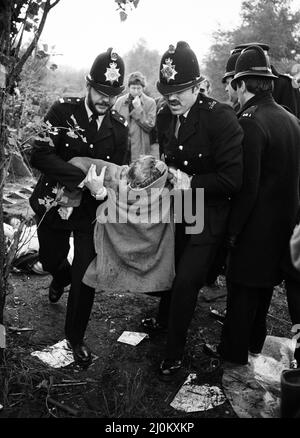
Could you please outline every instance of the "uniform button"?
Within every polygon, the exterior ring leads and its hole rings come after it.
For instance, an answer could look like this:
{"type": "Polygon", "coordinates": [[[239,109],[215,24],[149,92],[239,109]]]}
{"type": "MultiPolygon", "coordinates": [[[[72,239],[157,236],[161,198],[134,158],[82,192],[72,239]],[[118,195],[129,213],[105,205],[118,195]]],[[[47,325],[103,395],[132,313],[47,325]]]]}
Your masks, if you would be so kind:
{"type": "Polygon", "coordinates": [[[69,147],[69,144],[67,143],[64,145],[67,147],[69,147]]]}
{"type": "Polygon", "coordinates": [[[183,165],[184,164],[186,167],[188,165],[188,161],[184,161],[183,165]]]}
{"type": "Polygon", "coordinates": [[[199,156],[200,159],[202,156],[201,152],[198,156],[199,156]]]}
{"type": "Polygon", "coordinates": [[[92,149],[93,149],[94,145],[92,144],[91,143],[89,147],[92,149]]]}
{"type": "Polygon", "coordinates": [[[110,158],[110,156],[107,156],[108,161],[110,158]]]}
{"type": "Polygon", "coordinates": [[[183,150],[183,146],[181,144],[179,147],[180,150],[183,150]]]}
{"type": "Polygon", "coordinates": [[[200,100],[199,103],[202,104],[203,102],[204,101],[200,100]]]}

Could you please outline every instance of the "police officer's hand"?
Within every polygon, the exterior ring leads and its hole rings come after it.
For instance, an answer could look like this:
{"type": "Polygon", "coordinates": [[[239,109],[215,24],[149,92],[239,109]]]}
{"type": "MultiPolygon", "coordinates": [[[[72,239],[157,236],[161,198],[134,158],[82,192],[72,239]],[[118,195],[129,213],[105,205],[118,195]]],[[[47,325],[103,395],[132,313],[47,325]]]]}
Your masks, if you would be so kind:
{"type": "Polygon", "coordinates": [[[168,171],[167,180],[173,185],[174,185],[176,181],[177,169],[170,167],[169,166],[168,171]]]}
{"type": "Polygon", "coordinates": [[[184,190],[188,190],[191,186],[191,177],[187,174],[186,173],[179,170],[180,169],[175,170],[175,169],[170,167],[168,173],[169,171],[168,175],[170,175],[170,177],[168,176],[169,181],[172,183],[175,189],[184,190]]]}
{"type": "Polygon", "coordinates": [[[84,185],[90,190],[91,194],[99,200],[104,199],[107,193],[106,188],[105,188],[103,183],[107,166],[104,166],[101,171],[100,175],[97,175],[96,169],[96,165],[92,164],[90,167],[88,172],[84,181],[84,185]]]}

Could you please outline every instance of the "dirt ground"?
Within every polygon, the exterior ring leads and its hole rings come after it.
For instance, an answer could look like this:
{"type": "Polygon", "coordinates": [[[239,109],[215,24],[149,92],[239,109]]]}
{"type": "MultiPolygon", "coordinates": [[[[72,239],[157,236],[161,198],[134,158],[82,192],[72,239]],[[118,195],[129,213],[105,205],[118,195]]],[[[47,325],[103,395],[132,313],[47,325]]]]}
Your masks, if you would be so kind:
{"type": "MultiPolygon", "coordinates": [[[[197,373],[198,384],[222,385],[222,367],[213,367],[214,363],[202,351],[203,342],[217,343],[222,325],[210,316],[210,306],[220,311],[225,308],[226,292],[224,277],[219,277],[219,287],[202,289],[199,294],[197,308],[190,328],[186,350],[183,370],[170,381],[163,380],[158,373],[159,364],[164,354],[166,335],[162,333],[144,340],[136,348],[116,341],[124,331],[144,331],[140,325],[142,317],[155,316],[158,303],[156,298],[141,294],[115,294],[109,293],[97,294],[85,340],[97,358],[86,371],[73,364],[64,368],[56,369],[47,366],[29,353],[48,347],[64,339],[64,326],[67,292],[57,304],[51,304],[48,299],[49,276],[13,272],[10,279],[10,289],[6,300],[5,323],[7,334],[7,348],[0,376],[2,389],[0,393],[0,404],[4,406],[0,413],[0,418],[28,418],[71,417],[111,419],[120,418],[194,418],[232,418],[237,417],[228,401],[214,409],[190,414],[173,409],[170,404],[189,373],[197,373]],[[65,408],[53,406],[51,399],[62,404],[65,408]],[[18,331],[23,328],[31,330],[18,331]]],[[[268,319],[269,335],[291,337],[291,326],[283,287],[276,287],[268,319]]],[[[9,184],[5,188],[6,214],[22,214],[28,216],[28,197],[34,181],[28,179],[9,184]]]]}
{"type": "MultiPolygon", "coordinates": [[[[143,331],[139,323],[143,317],[155,315],[158,302],[156,298],[144,295],[123,293],[119,294],[104,293],[97,295],[85,339],[97,358],[87,370],[82,370],[73,364],[61,369],[50,368],[29,353],[52,345],[64,338],[64,321],[67,293],[54,305],[48,301],[49,276],[19,274],[13,273],[11,280],[11,289],[7,298],[6,315],[7,341],[6,362],[2,379],[4,384],[3,398],[0,402],[5,407],[0,413],[0,418],[46,418],[50,417],[113,418],[231,418],[236,417],[229,402],[210,410],[190,414],[173,409],[170,404],[189,372],[196,372],[199,384],[207,383],[221,385],[222,369],[213,367],[213,363],[202,351],[203,342],[218,342],[221,325],[209,315],[210,306],[220,311],[224,309],[226,292],[223,278],[219,277],[221,286],[213,289],[205,288],[199,292],[198,304],[190,330],[183,369],[175,379],[166,382],[158,375],[158,366],[164,351],[165,333],[143,340],[136,348],[116,341],[124,330],[133,331],[143,331]],[[48,403],[47,395],[74,410],[67,412],[48,403]],[[15,331],[14,327],[23,328],[32,328],[32,331],[15,331]],[[52,384],[50,388],[45,387],[45,383],[52,384]],[[44,387],[39,387],[44,380],[44,387]]],[[[290,325],[283,288],[278,287],[275,291],[272,305],[268,319],[269,334],[290,337],[290,325]]]]}

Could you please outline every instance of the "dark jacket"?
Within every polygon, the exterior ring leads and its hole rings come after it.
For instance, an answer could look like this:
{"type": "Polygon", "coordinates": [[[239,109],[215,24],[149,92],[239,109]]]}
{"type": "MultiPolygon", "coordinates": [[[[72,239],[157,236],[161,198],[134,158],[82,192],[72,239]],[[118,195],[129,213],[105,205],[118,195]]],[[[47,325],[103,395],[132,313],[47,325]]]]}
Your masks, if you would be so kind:
{"type": "Polygon", "coordinates": [[[220,103],[213,99],[200,94],[188,113],[185,123],[180,127],[178,139],[174,135],[176,116],[172,115],[168,106],[163,106],[159,112],[157,118],[158,137],[160,148],[165,156],[166,163],[185,172],[189,175],[193,175],[190,186],[194,189],[203,187],[205,204],[204,215],[204,231],[200,234],[192,235],[192,242],[201,244],[224,232],[230,204],[230,197],[240,189],[242,181],[242,142],[243,134],[234,111],[229,105],[220,103]]]}
{"type": "Polygon", "coordinates": [[[300,119],[300,93],[299,89],[292,86],[292,78],[284,74],[280,74],[272,65],[272,72],[279,78],[274,80],[274,85],[273,96],[275,101],[281,105],[286,107],[295,115],[300,119]]]}
{"type": "Polygon", "coordinates": [[[229,234],[237,236],[236,247],[232,249],[228,269],[227,278],[234,282],[248,286],[259,287],[271,287],[281,282],[282,276],[280,269],[280,263],[288,244],[295,223],[299,201],[300,128],[300,121],[293,115],[275,102],[270,93],[263,93],[250,99],[244,106],[239,115],[239,120],[244,132],[243,150],[244,158],[244,174],[242,190],[235,196],[229,222],[229,234]]]}
{"type": "MultiPolygon", "coordinates": [[[[76,156],[84,156],[106,160],[120,165],[124,164],[127,148],[128,134],[125,119],[114,110],[109,111],[105,116],[97,133],[92,134],[85,105],[84,99],[68,98],[55,103],[51,108],[45,118],[45,122],[50,126],[58,128],[56,133],[51,133],[50,138],[39,138],[35,142],[31,157],[31,165],[39,170],[42,174],[30,199],[31,206],[40,220],[46,210],[44,204],[44,199],[54,199],[57,183],[71,191],[77,188],[78,184],[84,179],[85,175],[80,169],[68,163],[70,159],[76,156]]],[[[46,213],[44,220],[53,227],[72,229],[78,227],[83,228],[92,223],[95,218],[96,209],[99,204],[91,195],[89,191],[84,189],[80,206],[75,208],[68,221],[62,220],[57,212],[57,207],[53,207],[46,213]]]]}

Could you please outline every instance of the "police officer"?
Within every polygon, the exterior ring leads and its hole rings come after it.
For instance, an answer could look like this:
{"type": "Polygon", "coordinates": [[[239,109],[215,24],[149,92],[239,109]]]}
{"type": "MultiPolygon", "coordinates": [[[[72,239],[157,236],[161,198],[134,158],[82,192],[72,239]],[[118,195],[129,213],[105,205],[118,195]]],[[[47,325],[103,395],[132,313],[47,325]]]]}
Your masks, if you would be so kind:
{"type": "Polygon", "coordinates": [[[224,75],[222,79],[222,82],[225,86],[225,90],[228,95],[229,102],[231,103],[233,108],[235,112],[238,112],[240,108],[240,105],[239,105],[236,91],[232,88],[231,84],[231,80],[232,80],[235,74],[235,66],[238,56],[239,58],[240,52],[238,51],[234,51],[230,56],[227,62],[224,75]]]}
{"type": "MultiPolygon", "coordinates": [[[[281,105],[285,106],[288,109],[295,115],[300,119],[300,93],[298,88],[294,88],[293,83],[293,77],[286,74],[282,74],[276,70],[272,64],[271,69],[273,74],[277,77],[274,83],[273,92],[272,92],[274,100],[281,105]]],[[[254,45],[260,46],[264,51],[267,57],[270,49],[269,45],[262,43],[246,43],[244,44],[240,44],[235,47],[232,53],[239,53],[245,48],[254,45]]]]}
{"type": "Polygon", "coordinates": [[[232,108],[200,93],[199,89],[201,80],[198,62],[194,53],[186,42],[180,41],[176,47],[171,46],[161,59],[159,80],[157,84],[158,91],[164,96],[166,103],[159,112],[157,118],[158,140],[170,170],[172,183],[176,183],[177,170],[179,170],[183,184],[182,189],[192,189],[194,197],[198,188],[204,188],[204,231],[190,235],[185,223],[176,224],[176,275],[173,285],[169,319],[166,355],[160,366],[160,370],[163,375],[171,375],[180,369],[188,328],[194,312],[199,289],[204,285],[207,275],[224,235],[230,206],[230,197],[240,189],[242,180],[242,157],[241,146],[243,134],[232,108]]]}
{"type": "Polygon", "coordinates": [[[80,283],[85,271],[95,256],[93,240],[93,223],[98,204],[97,193],[92,193],[85,187],[82,191],[82,199],[80,204],[66,221],[60,215],[59,206],[53,206],[58,189],[58,185],[69,191],[82,190],[78,188],[85,179],[85,174],[67,161],[76,156],[84,156],[106,160],[120,165],[124,163],[127,150],[127,142],[128,134],[125,119],[111,108],[119,94],[123,92],[124,66],[123,59],[110,47],[107,51],[97,56],[86,79],[87,91],[85,98],[62,98],[52,106],[45,118],[48,133],[35,142],[31,158],[31,164],[42,173],[30,200],[31,205],[37,216],[38,222],[39,256],[44,269],[51,273],[53,278],[49,290],[49,299],[53,303],[58,301],[66,286],[71,284],[68,300],[65,327],[66,337],[73,351],[75,361],[84,366],[90,363],[91,353],[83,340],[94,298],[94,290],[80,283]],[[74,239],[74,259],[71,267],[67,259],[71,232],[74,239]],[[52,204],[52,208],[44,208],[52,204]]]}
{"type": "MultiPolygon", "coordinates": [[[[229,102],[236,113],[239,111],[240,107],[238,100],[236,91],[231,87],[231,81],[234,76],[235,72],[235,65],[236,61],[239,56],[240,52],[236,52],[231,54],[227,62],[224,75],[221,82],[225,85],[225,90],[228,95],[229,102]]],[[[208,274],[206,284],[209,287],[218,287],[217,279],[219,275],[224,274],[225,267],[227,254],[227,249],[225,244],[220,247],[214,263],[208,274]]],[[[217,316],[217,320],[223,321],[223,315],[217,316]]],[[[216,318],[214,311],[209,313],[215,318],[216,318]]]]}
{"type": "Polygon", "coordinates": [[[243,50],[236,63],[235,74],[231,84],[237,90],[238,98],[242,108],[239,114],[239,120],[244,132],[243,150],[244,156],[244,173],[242,189],[234,198],[228,226],[228,243],[231,248],[227,271],[227,311],[221,338],[217,351],[223,359],[239,364],[248,364],[248,351],[253,355],[259,354],[262,350],[266,335],[266,318],[272,295],[274,286],[280,284],[284,277],[281,268],[281,261],[289,244],[289,240],[295,223],[299,200],[300,123],[296,117],[280,105],[275,102],[272,96],[273,82],[277,78],[272,72],[269,60],[260,46],[250,46],[243,50]]]}

